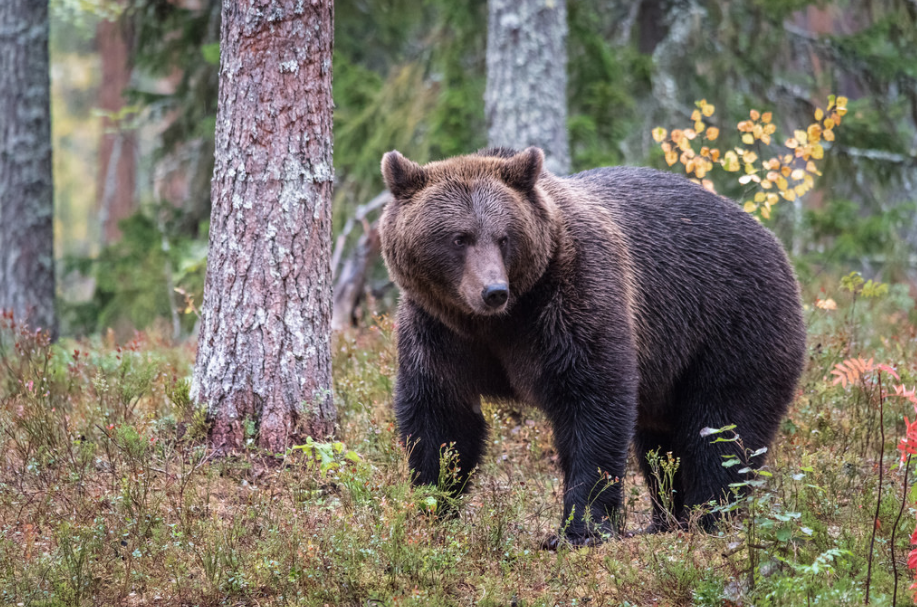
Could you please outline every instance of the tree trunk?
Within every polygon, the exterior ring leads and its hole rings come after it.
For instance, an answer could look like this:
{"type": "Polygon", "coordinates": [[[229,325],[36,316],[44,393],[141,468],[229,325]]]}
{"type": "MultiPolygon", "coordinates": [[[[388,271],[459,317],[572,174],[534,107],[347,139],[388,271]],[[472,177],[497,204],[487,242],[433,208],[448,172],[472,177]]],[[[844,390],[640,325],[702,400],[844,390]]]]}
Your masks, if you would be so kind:
{"type": "Polygon", "coordinates": [[[211,439],[218,452],[240,448],[252,423],[260,446],[278,453],[307,434],[322,439],[334,430],[335,411],[331,395],[330,332],[331,294],[330,256],[332,187],[333,183],[331,69],[333,30],[332,0],[226,0],[222,8],[220,80],[212,200],[209,259],[192,396],[207,405],[212,424],[211,439]]]}
{"type": "Polygon", "coordinates": [[[101,78],[97,101],[97,106],[107,114],[103,119],[103,132],[99,147],[99,167],[97,177],[97,199],[101,237],[104,245],[118,240],[121,234],[118,223],[132,214],[135,210],[136,166],[137,143],[135,133],[131,130],[121,128],[120,121],[108,115],[118,114],[124,107],[123,91],[129,86],[132,69],[129,53],[130,38],[126,20],[101,20],[96,29],[96,44],[101,63],[101,78]]]}
{"type": "Polygon", "coordinates": [[[0,309],[12,310],[17,317],[56,336],[55,291],[53,241],[53,190],[50,103],[48,0],[1,0],[0,5],[0,309]]]}
{"type": "Polygon", "coordinates": [[[489,145],[521,149],[533,145],[545,150],[547,169],[559,174],[567,174],[571,168],[567,126],[566,75],[567,60],[566,41],[568,26],[565,0],[489,0],[487,55],[487,79],[485,100],[489,145]]]}

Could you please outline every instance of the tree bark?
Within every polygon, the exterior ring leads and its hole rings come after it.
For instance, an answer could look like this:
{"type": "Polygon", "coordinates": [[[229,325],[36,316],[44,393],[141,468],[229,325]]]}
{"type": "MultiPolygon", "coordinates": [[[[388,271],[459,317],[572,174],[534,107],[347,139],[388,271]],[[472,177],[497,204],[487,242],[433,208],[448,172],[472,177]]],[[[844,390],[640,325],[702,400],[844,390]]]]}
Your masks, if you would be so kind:
{"type": "MultiPolygon", "coordinates": [[[[121,128],[119,122],[106,115],[103,119],[103,131],[99,147],[99,167],[97,177],[97,196],[101,237],[104,245],[118,240],[121,235],[118,223],[132,214],[135,209],[136,169],[137,142],[134,131],[121,128]]],[[[96,44],[101,63],[101,80],[96,105],[107,114],[116,114],[125,107],[123,92],[130,84],[132,68],[130,58],[130,34],[126,19],[101,20],[96,29],[96,44]]]]}
{"type": "Polygon", "coordinates": [[[321,439],[334,430],[335,410],[331,394],[330,333],[331,293],[330,267],[332,166],[332,127],[331,66],[333,35],[333,8],[331,0],[227,0],[222,6],[220,85],[212,198],[209,260],[192,394],[196,401],[206,403],[212,423],[211,438],[214,448],[222,452],[240,447],[245,440],[247,421],[253,422],[259,445],[278,453],[306,434],[321,439]]]}
{"type": "Polygon", "coordinates": [[[485,100],[489,145],[521,149],[533,145],[545,150],[547,169],[559,174],[567,174],[571,168],[567,125],[566,74],[567,61],[566,42],[568,28],[565,0],[489,0],[487,55],[487,78],[485,100]]]}
{"type": "Polygon", "coordinates": [[[55,291],[53,235],[53,189],[50,103],[48,0],[3,0],[0,4],[0,309],[12,310],[17,317],[56,336],[55,291]]]}

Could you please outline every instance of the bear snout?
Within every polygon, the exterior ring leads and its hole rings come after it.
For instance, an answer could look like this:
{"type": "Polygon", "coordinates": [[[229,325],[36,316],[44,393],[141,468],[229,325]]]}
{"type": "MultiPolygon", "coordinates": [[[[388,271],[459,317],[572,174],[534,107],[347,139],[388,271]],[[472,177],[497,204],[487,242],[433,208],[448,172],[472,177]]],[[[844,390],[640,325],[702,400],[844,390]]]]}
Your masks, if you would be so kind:
{"type": "Polygon", "coordinates": [[[509,294],[508,285],[505,283],[501,282],[486,286],[482,292],[482,298],[485,304],[491,308],[498,308],[507,302],[509,294]]]}

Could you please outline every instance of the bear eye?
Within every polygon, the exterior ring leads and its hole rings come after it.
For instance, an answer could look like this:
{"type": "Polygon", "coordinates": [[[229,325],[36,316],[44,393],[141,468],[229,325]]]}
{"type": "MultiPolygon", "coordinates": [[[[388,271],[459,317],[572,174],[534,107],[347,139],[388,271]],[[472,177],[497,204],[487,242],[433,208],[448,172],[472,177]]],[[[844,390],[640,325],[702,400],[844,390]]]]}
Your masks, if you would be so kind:
{"type": "Polygon", "coordinates": [[[467,236],[459,234],[461,235],[456,235],[453,239],[453,243],[456,247],[461,248],[467,246],[469,240],[467,236]]]}
{"type": "Polygon", "coordinates": [[[503,236],[499,238],[498,243],[498,244],[501,248],[506,246],[508,243],[508,238],[507,236],[503,236]]]}

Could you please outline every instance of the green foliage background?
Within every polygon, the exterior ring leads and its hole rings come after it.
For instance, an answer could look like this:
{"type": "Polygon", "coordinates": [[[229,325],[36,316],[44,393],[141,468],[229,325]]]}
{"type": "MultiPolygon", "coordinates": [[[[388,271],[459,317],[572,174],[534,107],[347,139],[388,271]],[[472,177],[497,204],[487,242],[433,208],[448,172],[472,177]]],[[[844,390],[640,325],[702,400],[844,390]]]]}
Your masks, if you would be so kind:
{"type": "MultiPolygon", "coordinates": [[[[739,0],[734,2],[653,0],[636,3],[601,0],[568,0],[568,120],[574,171],[614,164],[644,164],[667,168],[649,133],[653,127],[684,123],[697,99],[705,98],[717,106],[716,125],[726,134],[754,108],[773,111],[780,121],[777,138],[810,119],[813,108],[830,92],[849,96],[852,102],[812,201],[801,208],[781,204],[770,226],[796,251],[802,273],[831,265],[883,273],[889,279],[914,279],[914,256],[917,244],[913,183],[917,178],[917,7],[904,0],[875,1],[739,0]],[[804,25],[828,14],[832,34],[812,34],[804,25]]],[[[333,224],[338,231],[354,209],[383,189],[378,164],[383,153],[393,148],[420,162],[471,152],[487,144],[484,107],[487,1],[340,0],[335,3],[334,115],[336,186],[333,224]]],[[[146,166],[184,142],[201,137],[212,150],[218,74],[219,0],[206,0],[194,11],[163,0],[131,0],[126,3],[80,0],[54,0],[56,64],[92,55],[91,31],[98,19],[119,15],[133,27],[136,85],[129,94],[150,124],[171,112],[179,117],[154,141],[146,166]],[[156,77],[180,73],[175,93],[164,95],[150,85],[156,77]]],[[[92,305],[71,317],[70,331],[97,331],[120,316],[139,327],[171,312],[159,278],[141,286],[132,281],[118,281],[111,296],[96,294],[92,305]]],[[[136,262],[123,248],[140,251],[157,236],[137,231],[142,224],[154,232],[162,228],[154,215],[160,204],[146,185],[139,194],[146,223],[136,222],[126,236],[138,242],[120,243],[107,253],[66,243],[59,249],[85,259],[72,265],[94,275],[102,291],[108,276],[124,275],[136,262]]],[[[168,224],[173,272],[187,262],[180,254],[206,238],[206,203],[168,224]]],[[[73,87],[59,93],[60,116],[82,111],[73,87]]],[[[58,169],[59,200],[69,200],[81,184],[58,169]]],[[[75,230],[60,217],[61,240],[92,238],[90,232],[75,230]]],[[[734,198],[743,194],[737,184],[717,183],[719,191],[734,198]]],[[[74,216],[74,205],[87,205],[84,198],[58,207],[74,216]]]]}

